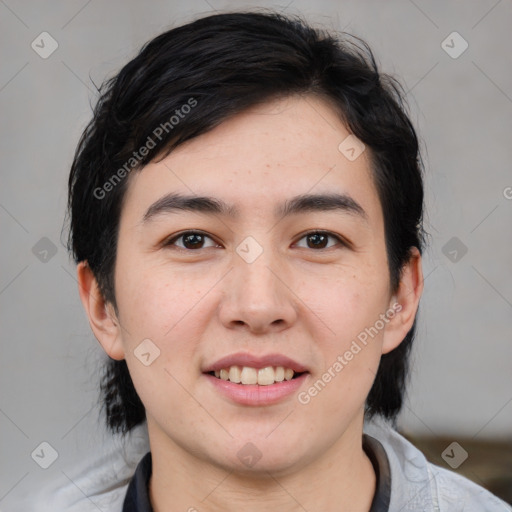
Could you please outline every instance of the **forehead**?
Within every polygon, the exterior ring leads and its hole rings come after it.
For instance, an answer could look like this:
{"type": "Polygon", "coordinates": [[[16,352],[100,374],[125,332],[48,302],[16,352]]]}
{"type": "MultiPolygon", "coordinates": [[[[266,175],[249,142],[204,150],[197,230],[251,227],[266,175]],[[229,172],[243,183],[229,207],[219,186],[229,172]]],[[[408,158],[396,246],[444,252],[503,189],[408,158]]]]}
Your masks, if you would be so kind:
{"type": "Polygon", "coordinates": [[[332,107],[317,97],[290,97],[254,107],[225,121],[214,129],[182,144],[161,161],[148,164],[145,168],[131,175],[123,209],[123,217],[129,216],[133,222],[140,221],[154,202],[169,192],[215,197],[232,206],[239,220],[248,215],[255,217],[268,209],[269,216],[279,210],[276,205],[281,205],[290,197],[306,194],[347,194],[363,207],[368,216],[377,223],[381,221],[380,205],[374,183],[368,151],[364,150],[355,158],[364,146],[347,130],[332,107]]]}

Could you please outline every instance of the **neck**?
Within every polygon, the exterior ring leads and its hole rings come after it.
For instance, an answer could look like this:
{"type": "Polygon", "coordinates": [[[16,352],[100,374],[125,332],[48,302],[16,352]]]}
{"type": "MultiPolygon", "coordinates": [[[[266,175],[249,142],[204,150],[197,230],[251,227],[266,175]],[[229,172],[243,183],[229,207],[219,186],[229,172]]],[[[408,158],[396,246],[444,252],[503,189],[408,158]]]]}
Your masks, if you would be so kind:
{"type": "Polygon", "coordinates": [[[212,512],[233,512],[242,509],[248,512],[260,512],[262,508],[287,512],[322,510],[326,512],[345,510],[368,512],[376,489],[376,477],[371,463],[362,448],[362,421],[353,428],[346,430],[336,443],[319,456],[297,468],[284,472],[265,471],[241,473],[231,468],[222,467],[209,460],[201,459],[184,450],[148,421],[152,459],[152,475],[149,487],[149,494],[154,512],[173,510],[212,512]]]}

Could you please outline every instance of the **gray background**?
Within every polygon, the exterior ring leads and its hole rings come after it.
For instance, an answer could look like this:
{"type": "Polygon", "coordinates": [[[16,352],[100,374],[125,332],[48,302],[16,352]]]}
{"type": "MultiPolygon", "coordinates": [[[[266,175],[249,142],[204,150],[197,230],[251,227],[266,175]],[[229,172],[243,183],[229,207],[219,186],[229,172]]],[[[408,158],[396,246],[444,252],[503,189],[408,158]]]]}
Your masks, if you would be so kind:
{"type": "MultiPolygon", "coordinates": [[[[427,230],[432,234],[424,262],[425,282],[408,399],[399,423],[406,432],[431,435],[448,434],[455,440],[463,437],[512,439],[512,187],[512,59],[512,1],[344,1],[242,2],[190,0],[186,2],[96,1],[39,2],[0,0],[1,68],[0,72],[1,156],[0,222],[1,226],[0,297],[1,340],[0,379],[0,509],[10,511],[19,497],[32,491],[50,472],[59,473],[90,450],[101,451],[110,438],[98,424],[97,389],[102,351],[92,335],[79,300],[74,268],[60,239],[66,202],[66,179],[78,139],[91,114],[90,106],[96,99],[95,86],[135,55],[142,43],[164,30],[209,12],[244,7],[273,6],[292,14],[300,13],[316,24],[353,33],[369,42],[384,70],[399,77],[408,93],[412,118],[421,135],[426,168],[427,230]],[[39,467],[29,455],[44,440],[56,449],[60,457],[47,471],[39,467]],[[58,49],[45,60],[30,47],[44,30],[58,42],[58,49]],[[465,52],[453,59],[441,44],[455,30],[469,45],[465,52]]],[[[447,40],[452,52],[462,49],[460,39],[447,40]]]]}

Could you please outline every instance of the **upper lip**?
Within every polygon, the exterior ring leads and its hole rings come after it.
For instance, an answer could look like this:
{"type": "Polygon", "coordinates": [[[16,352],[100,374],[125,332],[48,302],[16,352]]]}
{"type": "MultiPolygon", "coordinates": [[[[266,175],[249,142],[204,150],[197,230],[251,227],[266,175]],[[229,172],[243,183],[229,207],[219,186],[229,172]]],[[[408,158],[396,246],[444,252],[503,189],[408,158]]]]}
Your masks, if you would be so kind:
{"type": "Polygon", "coordinates": [[[299,373],[307,371],[307,368],[301,364],[286,356],[281,354],[256,355],[247,353],[236,353],[224,357],[211,364],[206,366],[203,370],[204,373],[208,373],[213,371],[217,371],[228,368],[235,365],[243,367],[244,366],[259,369],[271,366],[276,367],[280,366],[292,369],[294,372],[299,373]]]}

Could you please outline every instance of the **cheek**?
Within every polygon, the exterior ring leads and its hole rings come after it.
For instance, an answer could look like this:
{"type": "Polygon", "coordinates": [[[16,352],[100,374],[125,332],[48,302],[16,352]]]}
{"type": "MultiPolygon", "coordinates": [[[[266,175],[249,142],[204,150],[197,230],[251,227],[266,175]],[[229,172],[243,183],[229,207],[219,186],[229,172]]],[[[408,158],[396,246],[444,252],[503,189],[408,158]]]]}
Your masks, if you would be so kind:
{"type": "Polygon", "coordinates": [[[171,404],[176,407],[188,402],[188,396],[182,387],[190,388],[190,382],[195,378],[193,362],[201,335],[204,331],[207,317],[201,298],[205,288],[198,283],[180,280],[177,276],[164,275],[161,269],[153,269],[143,272],[139,270],[137,274],[127,272],[125,275],[138,277],[123,280],[119,287],[121,320],[124,328],[123,341],[129,371],[137,391],[146,408],[150,411],[163,402],[171,404]],[[149,339],[154,345],[149,345],[151,362],[147,367],[139,358],[143,352],[140,348],[149,339]]]}
{"type": "MultiPolygon", "coordinates": [[[[339,425],[352,412],[362,407],[374,381],[378,368],[382,351],[382,339],[384,330],[375,327],[381,315],[386,311],[384,303],[385,293],[378,298],[374,295],[363,293],[361,287],[354,285],[354,288],[332,289],[323,295],[318,295],[318,301],[322,303],[324,310],[319,310],[319,315],[332,331],[328,336],[318,336],[315,342],[321,353],[322,362],[320,371],[313,376],[310,386],[299,399],[300,403],[311,403],[312,408],[319,417],[326,414],[333,418],[334,424],[339,425]]],[[[381,327],[380,322],[376,327],[381,327]]]]}
{"type": "Polygon", "coordinates": [[[174,337],[174,333],[180,331],[187,325],[192,327],[197,324],[190,322],[190,317],[194,316],[196,308],[208,284],[192,279],[184,280],[182,275],[175,271],[171,272],[163,266],[144,269],[133,266],[133,270],[127,267],[119,269],[119,279],[116,291],[119,298],[118,302],[119,310],[123,315],[126,328],[132,335],[141,336],[162,340],[174,337]]]}
{"type": "Polygon", "coordinates": [[[308,298],[306,302],[312,311],[318,315],[329,334],[329,338],[338,350],[354,339],[367,328],[373,326],[381,314],[386,311],[388,303],[388,282],[387,275],[374,271],[370,265],[363,271],[353,270],[333,274],[332,278],[324,280],[321,287],[310,281],[304,283],[301,295],[308,298]]]}

